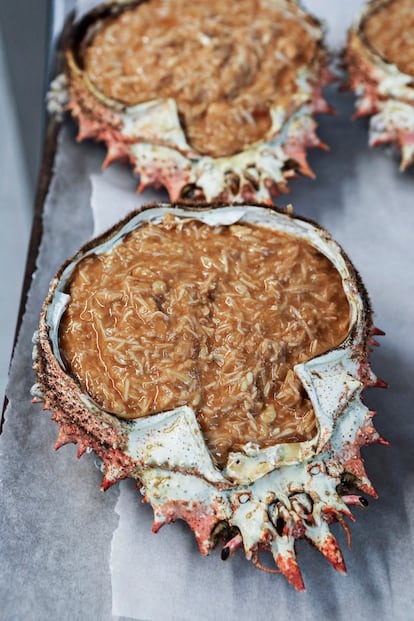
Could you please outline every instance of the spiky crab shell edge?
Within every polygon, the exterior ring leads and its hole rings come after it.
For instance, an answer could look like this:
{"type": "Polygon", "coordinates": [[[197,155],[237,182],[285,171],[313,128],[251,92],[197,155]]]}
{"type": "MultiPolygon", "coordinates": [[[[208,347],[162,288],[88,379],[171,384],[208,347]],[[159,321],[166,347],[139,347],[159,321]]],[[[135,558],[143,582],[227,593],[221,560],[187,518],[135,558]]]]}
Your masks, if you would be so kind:
{"type": "Polygon", "coordinates": [[[41,400],[60,428],[56,448],[70,442],[78,442],[79,456],[88,448],[93,449],[103,461],[105,472],[102,489],[126,477],[135,478],[138,487],[154,510],[154,532],[167,523],[183,518],[192,528],[202,553],[207,554],[216,543],[218,531],[225,526],[226,532],[238,533],[224,545],[228,553],[242,546],[247,556],[260,568],[259,553],[265,549],[271,552],[279,569],[297,590],[304,588],[295,553],[295,540],[302,536],[314,544],[338,571],[345,572],[345,564],[337,542],[329,530],[329,522],[337,520],[346,527],[343,516],[352,517],[347,504],[361,504],[359,495],[342,496],[337,490],[344,476],[351,477],[354,486],[371,495],[377,496],[365,472],[359,449],[366,444],[384,441],[372,425],[372,414],[359,398],[365,386],[378,383],[369,366],[368,352],[373,331],[369,301],[360,279],[345,254],[326,232],[311,222],[291,216],[279,210],[256,205],[196,209],[178,205],[148,205],[85,246],[70,260],[65,263],[52,282],[42,312],[33,354],[38,383],[33,388],[34,401],[41,400]],[[180,217],[194,217],[211,224],[230,224],[234,222],[253,222],[306,238],[330,259],[341,274],[345,291],[350,303],[352,323],[348,337],[340,347],[295,367],[312,402],[319,430],[314,441],[293,445],[283,444],[254,452],[231,454],[226,468],[222,472],[216,468],[207,449],[193,410],[185,407],[132,421],[121,420],[98,407],[65,370],[58,348],[58,328],[60,319],[68,300],[65,285],[76,264],[90,252],[106,252],[133,228],[149,220],[157,222],[169,211],[180,217]]]}
{"type": "Polygon", "coordinates": [[[375,0],[366,5],[350,30],[344,56],[345,64],[348,70],[350,86],[357,96],[355,117],[370,116],[369,137],[370,146],[377,146],[381,144],[395,144],[401,151],[402,157],[400,167],[402,171],[414,164],[414,78],[400,71],[396,65],[389,62],[373,49],[366,37],[363,30],[364,21],[371,13],[387,3],[387,0],[375,0]]]}

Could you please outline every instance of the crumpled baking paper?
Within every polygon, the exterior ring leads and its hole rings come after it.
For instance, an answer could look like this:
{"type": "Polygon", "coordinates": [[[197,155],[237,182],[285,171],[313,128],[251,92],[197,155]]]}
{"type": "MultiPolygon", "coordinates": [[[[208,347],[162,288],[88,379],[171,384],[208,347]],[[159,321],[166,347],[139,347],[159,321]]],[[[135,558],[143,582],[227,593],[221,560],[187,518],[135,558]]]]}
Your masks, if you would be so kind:
{"type": "MultiPolygon", "coordinates": [[[[413,210],[414,172],[399,173],[397,155],[390,151],[368,149],[367,122],[352,122],[353,96],[328,90],[329,101],[337,110],[336,117],[320,117],[319,135],[332,148],[329,152],[311,151],[310,162],[317,175],[317,180],[302,179],[292,182],[292,193],[279,199],[280,207],[292,202],[295,212],[319,221],[342,244],[362,276],[373,302],[376,324],[388,333],[372,358],[374,372],[390,383],[390,389],[366,391],[368,405],[379,412],[375,425],[392,443],[390,448],[375,446],[365,449],[366,468],[380,496],[366,511],[355,509],[356,523],[351,525],[352,550],[346,550],[346,538],[338,526],[333,529],[344,551],[349,575],[336,574],[324,558],[305,542],[298,543],[298,555],[307,591],[298,595],[281,576],[262,573],[239,554],[223,564],[217,552],[208,557],[201,557],[189,528],[182,521],[165,527],[156,535],[151,534],[152,508],[142,504],[132,481],[125,481],[102,494],[98,489],[103,475],[93,453],[76,460],[76,448],[68,445],[55,454],[52,449],[58,429],[39,405],[31,405],[29,391],[35,378],[31,368],[31,337],[51,278],[61,263],[91,237],[146,201],[166,200],[166,194],[150,191],[139,197],[134,192],[138,182],[129,169],[116,165],[101,173],[105,149],[89,142],[75,144],[76,126],[68,120],[60,131],[53,176],[44,210],[44,232],[25,314],[11,368],[6,419],[0,442],[0,559],[0,592],[2,616],[9,621],[25,619],[179,621],[276,619],[280,621],[326,619],[364,621],[372,619],[404,621],[413,617],[414,598],[411,587],[414,582],[413,542],[414,522],[413,423],[414,277],[413,210]]],[[[319,14],[332,17],[338,38],[347,25],[346,19],[361,2],[336,3],[316,1],[306,3],[319,14]]]]}

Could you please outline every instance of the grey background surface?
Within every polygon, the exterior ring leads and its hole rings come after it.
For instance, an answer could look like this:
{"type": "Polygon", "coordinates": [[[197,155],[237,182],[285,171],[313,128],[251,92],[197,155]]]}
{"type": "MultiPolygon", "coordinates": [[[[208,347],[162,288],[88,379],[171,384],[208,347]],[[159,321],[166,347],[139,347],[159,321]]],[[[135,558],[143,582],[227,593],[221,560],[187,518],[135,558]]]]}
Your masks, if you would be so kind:
{"type": "Polygon", "coordinates": [[[44,114],[43,98],[45,85],[46,48],[47,44],[48,0],[0,0],[0,215],[0,255],[2,294],[2,303],[0,307],[0,401],[2,402],[6,384],[11,350],[15,329],[34,203],[34,198],[41,155],[44,114]]]}
{"type": "Polygon", "coordinates": [[[26,0],[0,0],[0,28],[9,83],[8,87],[11,91],[18,128],[18,134],[21,141],[24,161],[28,176],[31,192],[35,190],[41,154],[44,110],[43,97],[45,85],[46,52],[48,39],[47,35],[49,20],[48,8],[49,0],[34,0],[30,2],[26,0]]]}

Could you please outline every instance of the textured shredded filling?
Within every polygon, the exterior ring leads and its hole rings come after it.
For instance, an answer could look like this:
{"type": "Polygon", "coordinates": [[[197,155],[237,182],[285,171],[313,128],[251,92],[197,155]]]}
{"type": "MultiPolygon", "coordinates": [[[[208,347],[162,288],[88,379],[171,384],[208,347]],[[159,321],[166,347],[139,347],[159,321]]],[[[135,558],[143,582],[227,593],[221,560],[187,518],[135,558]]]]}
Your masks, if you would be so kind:
{"type": "Polygon", "coordinates": [[[349,306],[339,274],[330,261],[306,241],[254,225],[211,226],[192,219],[180,219],[168,214],[161,224],[144,224],[129,234],[110,253],[86,257],[77,266],[68,289],[71,300],[61,322],[60,344],[64,358],[84,389],[105,409],[123,418],[136,418],[188,404],[193,407],[209,448],[218,465],[225,465],[229,451],[243,450],[243,446],[263,447],[277,443],[309,440],[317,433],[313,408],[292,367],[340,344],[349,332],[349,306]]]}
{"type": "Polygon", "coordinates": [[[414,5],[413,0],[392,0],[386,3],[371,14],[364,22],[364,31],[372,47],[389,62],[395,64],[403,72],[414,77],[414,47],[413,43],[414,33],[414,5]]]}
{"type": "Polygon", "coordinates": [[[92,82],[101,92],[126,104],[132,105],[160,98],[175,98],[184,130],[190,144],[201,153],[215,157],[228,156],[263,138],[271,126],[270,108],[276,101],[287,110],[297,107],[297,73],[312,62],[317,52],[319,34],[311,17],[303,15],[294,3],[253,0],[214,0],[191,2],[187,0],[152,0],[129,9],[105,23],[86,49],[85,68],[92,82]]]}

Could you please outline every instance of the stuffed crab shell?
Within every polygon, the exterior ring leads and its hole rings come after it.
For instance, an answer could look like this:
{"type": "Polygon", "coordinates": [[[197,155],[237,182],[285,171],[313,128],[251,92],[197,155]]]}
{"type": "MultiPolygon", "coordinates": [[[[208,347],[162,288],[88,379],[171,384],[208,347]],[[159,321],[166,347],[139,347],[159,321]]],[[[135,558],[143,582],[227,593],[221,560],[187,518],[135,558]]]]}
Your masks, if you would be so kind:
{"type": "Polygon", "coordinates": [[[404,170],[414,163],[414,49],[412,42],[414,35],[414,12],[411,0],[375,0],[366,5],[361,17],[350,30],[345,58],[349,74],[350,85],[357,95],[357,116],[371,115],[369,137],[371,146],[389,143],[396,145],[402,151],[401,169],[404,170]]]}
{"type": "MultiPolygon", "coordinates": [[[[271,197],[287,190],[287,180],[299,172],[313,175],[306,161],[307,147],[322,146],[315,133],[314,113],[330,111],[320,92],[329,79],[320,24],[291,0],[240,0],[236,5],[230,0],[191,2],[184,0],[151,0],[147,2],[117,2],[103,5],[74,26],[73,37],[67,51],[67,70],[68,108],[79,125],[79,140],[90,138],[106,143],[108,151],[104,166],[116,160],[128,161],[140,176],[140,191],[148,186],[166,186],[171,200],[222,200],[228,202],[247,200],[271,202],[271,197]]],[[[52,85],[49,104],[52,111],[61,96],[62,77],[52,85]]]]}
{"type": "Polygon", "coordinates": [[[377,496],[363,468],[360,447],[383,440],[371,424],[372,414],[360,399],[364,386],[381,385],[369,368],[368,355],[374,329],[366,292],[350,262],[328,233],[314,224],[274,209],[252,205],[193,208],[160,204],[137,212],[96,240],[89,243],[62,267],[52,282],[42,312],[34,353],[37,382],[33,389],[35,400],[42,400],[59,426],[57,448],[69,442],[78,443],[80,455],[89,447],[102,459],[105,472],[102,489],[130,476],[154,511],[154,531],[180,518],[188,522],[204,555],[221,541],[223,560],[240,548],[261,569],[260,553],[270,551],[277,567],[298,591],[304,588],[295,552],[297,538],[309,539],[340,573],[346,571],[343,556],[328,524],[337,520],[348,530],[344,517],[352,517],[348,505],[364,506],[367,500],[356,491],[377,496]]]}

